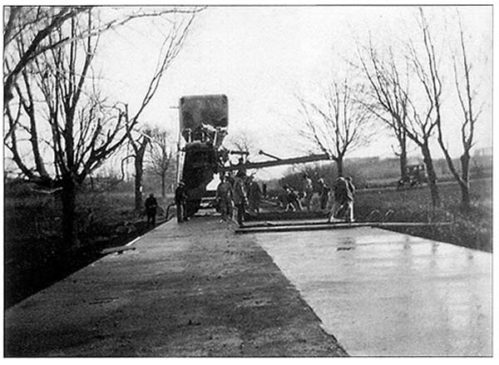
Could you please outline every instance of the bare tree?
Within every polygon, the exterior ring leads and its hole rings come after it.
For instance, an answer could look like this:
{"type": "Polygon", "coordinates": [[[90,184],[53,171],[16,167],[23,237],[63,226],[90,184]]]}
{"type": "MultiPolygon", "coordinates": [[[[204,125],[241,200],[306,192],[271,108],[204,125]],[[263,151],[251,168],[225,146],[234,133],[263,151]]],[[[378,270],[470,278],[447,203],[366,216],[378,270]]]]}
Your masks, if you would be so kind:
{"type": "Polygon", "coordinates": [[[45,41],[65,23],[69,21],[82,12],[90,7],[25,7],[13,6],[11,7],[6,7],[4,15],[7,20],[4,29],[4,51],[6,55],[4,58],[4,100],[6,104],[13,98],[13,94],[12,89],[16,79],[26,67],[31,62],[52,47],[56,48],[60,46],[49,41],[46,45],[45,41]],[[15,52],[8,52],[13,47],[17,48],[15,52]]]}
{"type": "Polygon", "coordinates": [[[454,72],[455,84],[463,117],[460,130],[461,134],[462,153],[460,157],[461,169],[461,175],[455,165],[444,142],[444,134],[440,117],[438,120],[438,138],[439,144],[444,154],[450,170],[460,187],[461,191],[461,202],[463,210],[468,211],[470,207],[470,191],[469,180],[470,160],[471,158],[470,151],[473,145],[475,126],[481,112],[481,105],[476,111],[476,89],[473,89],[471,78],[472,65],[469,60],[464,39],[464,34],[461,22],[459,23],[460,29],[460,47],[461,53],[460,68],[454,58],[454,72]]]}
{"type": "Polygon", "coordinates": [[[344,171],[343,166],[344,159],[347,153],[366,143],[369,137],[365,128],[369,122],[369,114],[365,108],[357,102],[357,98],[355,94],[358,90],[349,85],[346,79],[341,86],[335,82],[331,84],[324,95],[324,99],[321,105],[314,102],[308,101],[302,98],[298,98],[301,106],[301,112],[303,116],[303,124],[298,133],[313,143],[331,158],[336,163],[339,176],[343,176],[344,171]]]}
{"type": "Polygon", "coordinates": [[[243,131],[236,134],[230,135],[227,141],[227,145],[232,149],[236,151],[242,152],[250,154],[255,151],[255,145],[253,140],[247,132],[243,131]]]}
{"type": "Polygon", "coordinates": [[[230,160],[229,155],[236,155],[238,159],[238,163],[243,162],[249,162],[249,156],[254,156],[258,153],[257,146],[254,139],[248,130],[239,130],[241,131],[232,134],[223,142],[227,149],[222,149],[222,160],[224,163],[230,160]]]}
{"type": "Polygon", "coordinates": [[[142,202],[143,198],[142,189],[142,185],[144,169],[144,161],[146,150],[151,138],[151,130],[146,128],[138,129],[132,134],[132,129],[127,129],[128,142],[134,152],[129,156],[134,158],[134,172],[135,170],[134,183],[135,211],[142,211],[142,202]]]}
{"type": "Polygon", "coordinates": [[[142,180],[144,169],[143,163],[146,149],[151,137],[149,129],[137,127],[135,133],[133,130],[138,122],[139,118],[156,93],[160,84],[162,78],[172,63],[179,53],[188,34],[189,29],[197,13],[193,12],[183,20],[173,24],[169,34],[166,35],[161,48],[156,67],[154,71],[150,82],[139,107],[132,118],[128,118],[128,106],[127,109],[127,124],[129,127],[127,133],[129,142],[132,147],[134,152],[132,156],[134,158],[135,176],[135,210],[140,211],[142,208],[142,180]]]}
{"type": "Polygon", "coordinates": [[[73,39],[66,47],[54,47],[22,70],[22,82],[16,82],[14,87],[18,104],[17,113],[12,113],[10,104],[6,106],[6,113],[9,124],[9,130],[4,141],[7,148],[11,151],[14,161],[29,180],[47,186],[62,188],[62,223],[64,242],[71,246],[77,242],[75,222],[76,187],[109,156],[119,148],[125,139],[124,116],[115,106],[107,105],[94,86],[89,90],[84,88],[95,52],[97,41],[94,37],[79,39],[73,36],[81,26],[91,29],[93,17],[90,8],[79,16],[73,17],[67,29],[59,28],[48,37],[48,42],[58,43],[68,35],[73,39]],[[19,145],[18,134],[28,136],[32,158],[22,153],[27,148],[19,145]],[[45,161],[40,150],[40,142],[48,146],[52,153],[52,159],[45,161]],[[40,134],[40,129],[45,125],[49,128],[49,132],[40,134]],[[43,102],[36,103],[39,96],[43,102]]]}
{"type": "MultiPolygon", "coordinates": [[[[12,83],[6,91],[14,91],[4,109],[8,127],[3,141],[11,153],[13,161],[28,180],[47,186],[62,188],[63,241],[70,246],[78,243],[75,224],[75,210],[77,189],[87,176],[98,167],[125,142],[138,122],[138,118],[157,90],[161,76],[178,53],[196,11],[189,13],[186,21],[172,25],[172,31],[161,49],[162,56],[138,110],[132,119],[115,104],[110,103],[101,95],[95,82],[90,85],[87,80],[91,78],[91,67],[98,41],[98,35],[106,28],[94,25],[93,8],[88,8],[72,12],[67,20],[45,29],[45,22],[53,18],[60,11],[55,8],[39,9],[46,12],[45,21],[40,23],[36,16],[26,24],[4,30],[4,38],[8,39],[9,52],[4,61],[5,70],[4,83],[12,83]],[[43,148],[49,151],[50,155],[42,153],[43,148]]],[[[23,14],[24,8],[15,10],[8,17],[11,23],[23,14]]],[[[106,25],[120,24],[120,21],[109,21],[106,25]]],[[[131,18],[125,17],[121,24],[131,18]]]]}
{"type": "Polygon", "coordinates": [[[376,115],[388,125],[390,125],[400,141],[407,137],[415,143],[421,150],[428,177],[428,183],[433,207],[440,206],[440,198],[436,181],[437,179],[430,147],[430,142],[434,135],[440,120],[440,114],[441,82],[436,62],[435,52],[426,22],[421,10],[420,19],[424,49],[422,53],[417,51],[413,42],[408,47],[407,64],[403,68],[397,64],[392,51],[388,52],[389,60],[382,60],[371,43],[367,52],[367,57],[360,56],[363,72],[367,79],[371,90],[371,96],[375,99],[376,103],[364,103],[372,113],[376,115]],[[410,79],[409,74],[416,74],[416,84],[420,86],[422,93],[416,87],[409,88],[410,79]]]}
{"type": "Polygon", "coordinates": [[[407,131],[408,91],[408,81],[406,77],[404,85],[391,48],[388,53],[390,58],[386,61],[382,60],[370,41],[369,47],[365,51],[365,55],[359,52],[359,56],[362,71],[368,81],[368,90],[359,101],[374,115],[386,125],[396,138],[398,143],[398,151],[394,149],[395,155],[399,158],[400,164],[401,181],[407,181],[407,131]]]}
{"type": "Polygon", "coordinates": [[[161,192],[163,199],[166,195],[166,182],[167,174],[169,170],[173,155],[171,135],[168,131],[156,128],[151,131],[150,155],[150,171],[161,179],[161,192]]]}
{"type": "Polygon", "coordinates": [[[420,55],[411,41],[409,48],[409,58],[418,80],[422,88],[425,102],[420,102],[416,107],[414,99],[409,99],[409,107],[411,111],[407,131],[408,135],[421,149],[428,176],[428,182],[433,206],[437,207],[441,205],[440,198],[436,181],[437,180],[430,148],[430,140],[441,121],[441,105],[442,83],[437,63],[435,49],[427,23],[421,8],[420,9],[420,26],[424,49],[423,55],[420,55]]]}
{"type": "Polygon", "coordinates": [[[200,7],[186,8],[177,8],[173,7],[163,8],[146,8],[136,7],[126,11],[120,10],[118,14],[104,21],[94,19],[90,28],[79,29],[71,34],[66,34],[55,43],[49,39],[62,27],[70,22],[79,15],[87,11],[98,11],[104,9],[113,9],[109,7],[77,6],[70,7],[64,6],[57,7],[53,6],[5,6],[4,11],[4,99],[5,106],[13,97],[13,87],[18,77],[27,66],[45,52],[65,46],[75,40],[95,36],[103,32],[123,25],[135,19],[146,17],[163,17],[171,14],[182,13],[192,14],[201,11],[200,7]]]}

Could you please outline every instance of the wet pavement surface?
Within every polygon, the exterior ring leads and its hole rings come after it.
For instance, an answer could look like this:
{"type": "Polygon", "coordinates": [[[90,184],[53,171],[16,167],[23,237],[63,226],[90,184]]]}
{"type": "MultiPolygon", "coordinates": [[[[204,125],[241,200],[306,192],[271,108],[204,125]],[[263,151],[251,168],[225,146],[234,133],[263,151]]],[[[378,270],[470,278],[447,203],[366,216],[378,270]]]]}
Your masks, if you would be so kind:
{"type": "Polygon", "coordinates": [[[364,227],[362,228],[301,232],[258,233],[254,236],[323,322],[324,329],[335,336],[351,356],[492,356],[492,255],[448,244],[379,229],[364,227]]]}

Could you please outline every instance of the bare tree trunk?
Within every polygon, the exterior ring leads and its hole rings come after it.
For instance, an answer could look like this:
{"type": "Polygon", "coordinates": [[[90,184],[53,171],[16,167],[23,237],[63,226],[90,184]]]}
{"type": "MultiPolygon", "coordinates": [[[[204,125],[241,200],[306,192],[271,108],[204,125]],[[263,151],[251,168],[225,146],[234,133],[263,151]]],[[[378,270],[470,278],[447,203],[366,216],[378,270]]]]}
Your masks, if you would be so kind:
{"type": "Polygon", "coordinates": [[[397,134],[397,138],[399,142],[400,152],[399,160],[400,159],[401,178],[405,181],[407,180],[407,160],[408,162],[407,153],[407,133],[405,129],[403,128],[403,124],[399,123],[401,124],[398,124],[399,131],[397,134]]]}
{"type": "Polygon", "coordinates": [[[448,151],[443,142],[441,129],[439,129],[439,143],[446,159],[449,169],[460,186],[462,198],[461,203],[461,209],[465,212],[469,211],[471,204],[469,189],[469,166],[471,157],[469,153],[469,148],[465,148],[464,153],[460,156],[461,170],[461,175],[459,175],[459,171],[456,169],[452,159],[448,151]]]}
{"type": "Polygon", "coordinates": [[[63,215],[62,219],[63,241],[63,247],[73,247],[78,246],[78,241],[76,231],[76,185],[74,179],[70,176],[67,175],[63,177],[62,184],[62,207],[63,215]]]}
{"type": "Polygon", "coordinates": [[[135,158],[135,210],[137,211],[141,211],[142,209],[142,190],[143,168],[143,153],[142,156],[138,156],[138,154],[135,158]]]}
{"type": "Polygon", "coordinates": [[[140,142],[138,142],[138,146],[135,144],[131,145],[134,147],[135,153],[134,163],[135,167],[135,211],[141,211],[143,202],[142,196],[142,192],[143,168],[145,154],[149,139],[144,136],[140,142]]]}
{"type": "Polygon", "coordinates": [[[461,192],[461,198],[462,210],[466,212],[470,211],[471,203],[469,188],[469,183],[467,184],[460,184],[461,192]]]}
{"type": "Polygon", "coordinates": [[[403,147],[401,143],[401,151],[399,157],[400,167],[401,177],[402,181],[406,181],[407,175],[407,149],[405,145],[403,147]]]}
{"type": "Polygon", "coordinates": [[[430,151],[428,144],[428,140],[421,146],[423,157],[424,163],[426,168],[428,179],[428,183],[431,195],[432,203],[433,208],[440,207],[441,203],[437,186],[436,181],[437,180],[435,171],[430,151]]]}
{"type": "Polygon", "coordinates": [[[461,170],[462,178],[460,184],[462,199],[461,204],[462,202],[462,209],[466,211],[470,209],[471,205],[469,189],[469,168],[470,156],[468,152],[466,152],[460,157],[462,172],[461,170]]]}
{"type": "Polygon", "coordinates": [[[338,177],[342,177],[344,173],[344,164],[343,157],[338,157],[336,160],[337,169],[338,177]]]}
{"type": "Polygon", "coordinates": [[[166,185],[165,187],[166,181],[166,177],[164,173],[161,177],[161,187],[162,191],[161,189],[162,198],[165,198],[166,194],[166,185]]]}

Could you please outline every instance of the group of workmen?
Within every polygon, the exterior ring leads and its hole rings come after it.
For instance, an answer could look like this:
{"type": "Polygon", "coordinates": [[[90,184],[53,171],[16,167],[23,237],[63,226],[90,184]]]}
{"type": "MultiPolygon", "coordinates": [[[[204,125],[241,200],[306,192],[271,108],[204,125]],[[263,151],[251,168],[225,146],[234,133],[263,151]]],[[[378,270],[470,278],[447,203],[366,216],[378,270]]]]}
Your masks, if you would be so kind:
{"type": "MultiPolygon", "coordinates": [[[[230,222],[235,214],[236,221],[241,227],[244,223],[245,212],[255,215],[259,213],[261,199],[264,194],[258,183],[254,180],[253,176],[247,176],[244,169],[239,169],[235,176],[220,174],[220,182],[217,187],[214,206],[221,215],[221,222],[230,222]]],[[[283,186],[285,192],[283,204],[286,211],[312,210],[312,199],[315,192],[319,192],[319,203],[321,211],[327,211],[331,190],[322,177],[317,180],[318,190],[314,190],[313,182],[308,174],[304,173],[302,191],[298,192],[289,185],[283,186]]],[[[340,177],[335,180],[333,187],[333,193],[334,201],[328,213],[328,222],[333,222],[334,219],[343,219],[349,222],[354,222],[354,209],[353,209],[355,190],[351,177],[340,177]]],[[[186,195],[184,182],[181,180],[175,192],[175,202],[177,206],[177,218],[179,222],[188,220],[185,210],[186,195]]],[[[146,200],[145,205],[148,223],[155,225],[156,212],[158,205],[155,196],[151,194],[146,200]]]]}
{"type": "Polygon", "coordinates": [[[234,211],[233,206],[236,210],[236,217],[237,223],[241,226],[243,225],[245,212],[252,214],[258,214],[260,209],[260,204],[262,196],[262,191],[258,183],[254,180],[253,176],[246,176],[245,170],[240,169],[235,176],[220,174],[220,182],[217,188],[215,200],[215,206],[221,214],[221,222],[229,222],[232,218],[234,211]]]}
{"type": "MultiPolygon", "coordinates": [[[[354,213],[353,208],[355,191],[355,187],[351,177],[343,177],[339,176],[335,181],[333,185],[333,192],[334,202],[328,214],[328,221],[331,222],[336,218],[345,220],[348,222],[354,222],[354,213]]],[[[315,193],[312,180],[307,173],[302,174],[303,184],[301,192],[297,191],[287,184],[283,186],[285,193],[283,197],[283,205],[286,211],[299,211],[304,210],[311,211],[312,207],[312,199],[315,193]]],[[[322,177],[317,180],[318,188],[320,210],[324,211],[328,209],[328,203],[330,199],[331,188],[326,183],[322,177]]]]}
{"type": "MultiPolygon", "coordinates": [[[[262,196],[262,191],[258,183],[254,180],[253,176],[246,176],[245,170],[241,169],[233,176],[230,174],[220,174],[220,182],[217,187],[216,194],[213,205],[221,215],[221,222],[230,222],[234,215],[239,225],[243,225],[245,213],[254,214],[259,214],[260,204],[262,196]]],[[[188,220],[185,210],[185,204],[187,200],[185,192],[185,184],[181,180],[175,192],[175,202],[177,206],[177,218],[178,222],[183,222],[188,220]]]]}
{"type": "MultiPolygon", "coordinates": [[[[178,222],[183,222],[188,220],[186,212],[186,208],[187,196],[184,181],[180,181],[175,191],[175,203],[177,207],[177,218],[178,222]]],[[[158,203],[153,193],[152,192],[144,202],[145,208],[145,214],[147,217],[147,221],[148,225],[156,226],[156,218],[158,207],[158,203]]]]}
{"type": "MultiPolygon", "coordinates": [[[[235,176],[227,175],[220,175],[220,182],[217,188],[215,202],[216,209],[221,213],[221,222],[231,221],[235,207],[236,219],[239,225],[243,225],[245,212],[252,214],[258,214],[263,193],[258,183],[254,180],[253,176],[246,176],[245,170],[239,170],[235,176]]],[[[332,222],[336,219],[341,219],[350,222],[354,222],[354,204],[355,188],[351,177],[343,177],[339,176],[334,182],[332,190],[334,201],[328,213],[328,222],[332,222]]],[[[285,210],[299,211],[305,209],[308,211],[312,211],[312,199],[315,192],[312,180],[308,174],[304,173],[302,191],[300,192],[295,191],[290,185],[284,185],[285,195],[285,210]]],[[[320,210],[327,212],[331,189],[322,177],[317,180],[318,187],[320,210]]]]}

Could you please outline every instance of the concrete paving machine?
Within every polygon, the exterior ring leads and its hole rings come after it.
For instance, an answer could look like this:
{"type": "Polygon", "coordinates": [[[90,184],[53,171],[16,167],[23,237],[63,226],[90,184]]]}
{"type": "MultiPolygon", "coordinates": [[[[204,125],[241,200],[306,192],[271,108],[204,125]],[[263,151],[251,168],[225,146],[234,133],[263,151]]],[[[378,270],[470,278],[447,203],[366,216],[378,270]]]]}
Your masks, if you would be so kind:
{"type": "Polygon", "coordinates": [[[228,122],[228,100],[226,95],[201,95],[197,96],[185,96],[180,99],[179,112],[180,124],[178,146],[177,171],[177,184],[183,181],[185,185],[186,202],[185,207],[185,213],[188,218],[193,215],[200,209],[202,199],[207,196],[207,186],[213,179],[216,173],[233,171],[241,169],[252,169],[317,161],[328,160],[329,156],[325,154],[283,159],[261,152],[260,153],[272,159],[268,161],[258,162],[246,162],[242,164],[232,165],[228,164],[229,154],[240,154],[245,152],[228,150],[222,147],[222,142],[227,134],[228,122]]]}
{"type": "Polygon", "coordinates": [[[183,181],[185,185],[185,192],[187,199],[185,208],[187,217],[194,215],[199,208],[207,186],[212,180],[220,165],[221,145],[227,132],[228,122],[228,100],[226,95],[201,95],[199,96],[185,96],[180,99],[179,112],[179,133],[177,167],[177,183],[183,181]]]}

